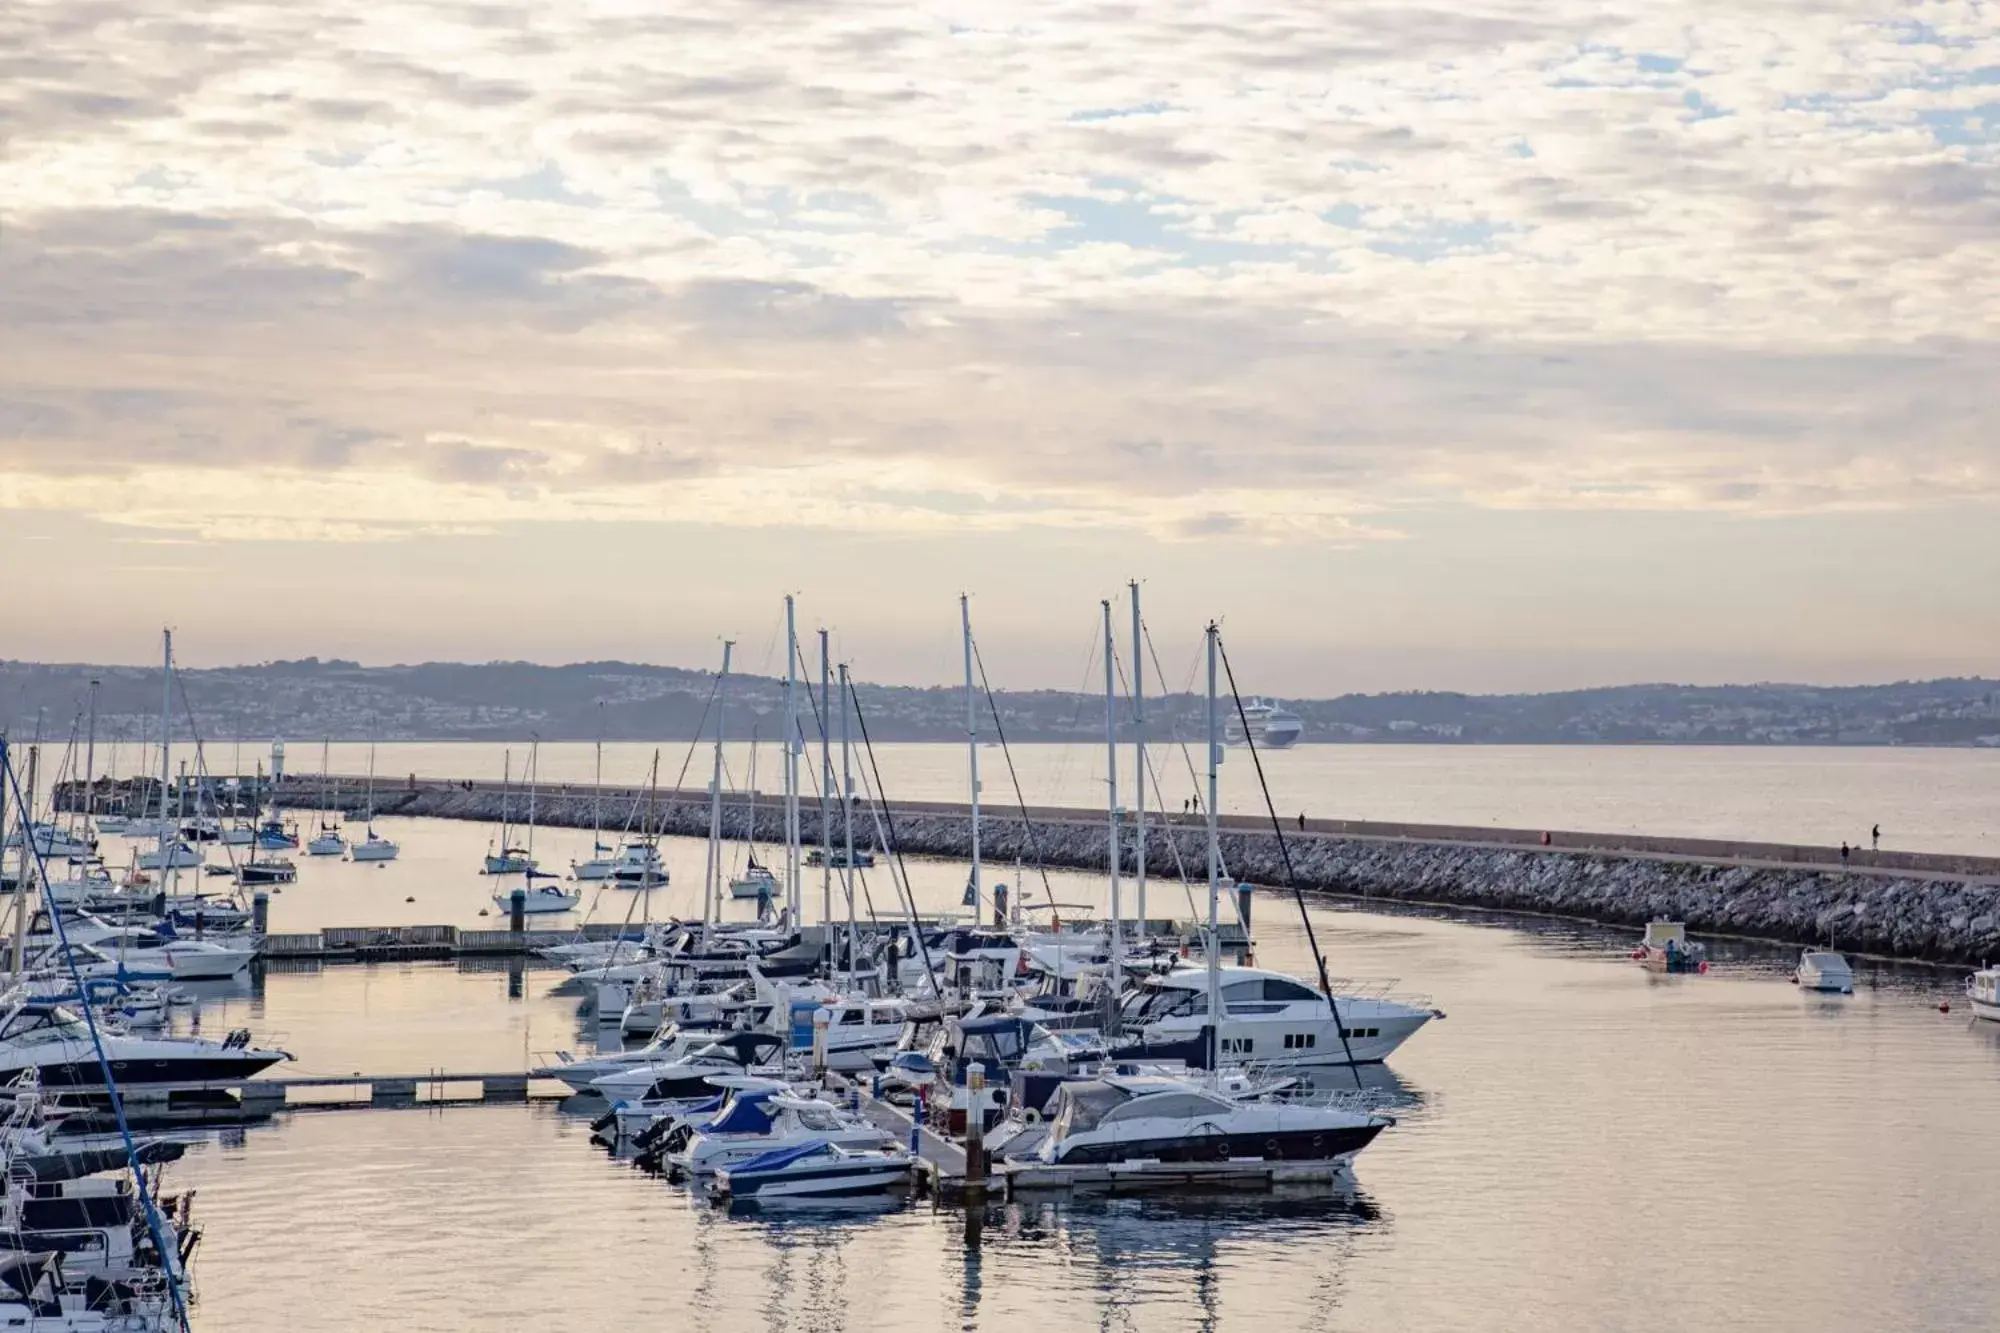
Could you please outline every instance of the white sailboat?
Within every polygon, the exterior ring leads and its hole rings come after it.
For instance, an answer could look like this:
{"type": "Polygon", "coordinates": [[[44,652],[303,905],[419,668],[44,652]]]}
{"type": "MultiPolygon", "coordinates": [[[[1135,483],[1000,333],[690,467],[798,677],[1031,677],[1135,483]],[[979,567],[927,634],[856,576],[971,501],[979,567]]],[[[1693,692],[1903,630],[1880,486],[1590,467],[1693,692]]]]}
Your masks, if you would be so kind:
{"type": "Polygon", "coordinates": [[[612,878],[618,862],[610,855],[613,849],[603,843],[601,813],[603,728],[601,719],[603,705],[601,700],[598,705],[600,712],[599,738],[596,743],[592,803],[592,858],[580,863],[572,861],[571,877],[580,881],[601,881],[612,878]]]}
{"type": "Polygon", "coordinates": [[[346,842],[338,826],[329,824],[324,810],[337,809],[337,785],[329,789],[330,757],[330,742],[323,741],[321,776],[321,796],[322,812],[319,822],[319,831],[305,846],[308,855],[319,857],[342,855],[346,850],[346,842]]]}
{"type": "MultiPolygon", "coordinates": [[[[527,767],[529,795],[526,847],[519,849],[505,849],[505,854],[519,862],[519,871],[529,879],[522,899],[524,912],[533,915],[557,914],[573,910],[581,901],[582,889],[566,890],[554,883],[536,884],[537,873],[533,852],[538,776],[538,740],[532,743],[527,767]]],[[[514,898],[514,891],[492,895],[496,905],[511,913],[514,898]]],[[[494,858],[488,856],[489,867],[494,858]]]]}
{"type": "Polygon", "coordinates": [[[497,844],[491,844],[483,862],[483,873],[490,875],[523,874],[535,868],[535,863],[527,850],[512,845],[509,803],[511,788],[511,751],[503,753],[503,779],[500,822],[497,844]]]}
{"type": "Polygon", "coordinates": [[[394,860],[401,850],[396,842],[378,835],[373,827],[376,744],[371,738],[367,782],[367,815],[365,840],[350,845],[348,852],[349,858],[356,862],[385,862],[394,860]]]}
{"type": "Polygon", "coordinates": [[[757,764],[758,746],[753,732],[751,744],[748,779],[749,801],[748,864],[742,875],[732,878],[729,883],[729,892],[732,899],[777,903],[781,900],[782,887],[772,871],[758,861],[756,856],[757,764]]]}

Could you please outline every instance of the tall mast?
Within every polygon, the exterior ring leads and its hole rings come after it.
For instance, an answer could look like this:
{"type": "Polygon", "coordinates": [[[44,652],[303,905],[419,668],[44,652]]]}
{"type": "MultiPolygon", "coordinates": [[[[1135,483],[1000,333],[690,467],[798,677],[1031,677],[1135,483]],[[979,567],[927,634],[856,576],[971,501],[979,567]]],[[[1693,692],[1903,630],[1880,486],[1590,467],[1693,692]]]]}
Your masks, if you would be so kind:
{"type": "Polygon", "coordinates": [[[833,867],[831,809],[834,775],[831,754],[831,735],[830,692],[831,670],[828,630],[821,628],[818,632],[821,671],[820,712],[822,739],[821,811],[822,847],[822,926],[827,932],[828,955],[831,960],[833,950],[832,871],[833,867]]]}
{"type": "Polygon", "coordinates": [[[499,851],[503,860],[507,858],[509,851],[509,797],[511,785],[511,749],[503,750],[503,783],[500,810],[500,844],[499,851]]]}
{"type": "Polygon", "coordinates": [[[717,891],[717,879],[720,863],[719,843],[721,832],[723,757],[723,742],[726,713],[726,687],[732,657],[733,641],[725,640],[723,646],[723,661],[717,685],[717,721],[713,757],[710,810],[709,843],[705,869],[703,922],[705,940],[715,920],[717,891]]]}
{"type": "Polygon", "coordinates": [[[1147,758],[1144,707],[1142,625],[1139,582],[1134,580],[1129,582],[1132,617],[1133,722],[1135,737],[1135,780],[1136,936],[1144,938],[1147,916],[1147,837],[1146,810],[1147,758]]]}
{"type": "Polygon", "coordinates": [[[526,849],[529,872],[533,871],[533,853],[538,791],[538,759],[539,737],[531,732],[531,746],[527,769],[527,778],[529,786],[526,849]]]}
{"type": "Polygon", "coordinates": [[[604,733],[604,703],[601,699],[597,702],[598,734],[595,746],[594,775],[592,801],[593,815],[593,842],[591,855],[593,859],[603,855],[601,812],[602,780],[602,752],[604,733]]]}
{"type": "Polygon", "coordinates": [[[83,795],[83,816],[82,823],[84,840],[88,842],[92,835],[91,815],[94,811],[94,760],[97,705],[100,682],[93,678],[89,683],[89,715],[83,795]]]}
{"type": "Polygon", "coordinates": [[[843,880],[846,894],[848,954],[848,968],[850,976],[858,969],[857,935],[854,886],[855,866],[855,851],[852,820],[853,784],[851,765],[850,714],[851,683],[847,663],[839,666],[839,680],[842,714],[840,722],[842,775],[841,798],[843,808],[844,854],[843,880]]]}
{"type": "Polygon", "coordinates": [[[784,738],[785,769],[786,907],[789,929],[797,930],[802,920],[799,777],[798,762],[802,741],[798,728],[797,693],[797,670],[798,656],[794,597],[789,594],[785,597],[787,645],[784,738]]]}
{"type": "Polygon", "coordinates": [[[974,676],[973,642],[969,616],[969,596],[960,594],[963,639],[971,821],[970,850],[971,855],[970,886],[974,903],[974,924],[977,924],[979,906],[982,902],[980,822],[980,800],[981,788],[978,757],[978,726],[974,676]]]}
{"type": "Polygon", "coordinates": [[[160,796],[158,848],[161,866],[165,867],[168,861],[168,835],[169,819],[167,795],[171,772],[170,759],[171,715],[172,633],[170,629],[163,629],[162,729],[161,736],[160,796]]]}
{"type": "Polygon", "coordinates": [[[1206,742],[1208,747],[1206,817],[1209,888],[1207,958],[1207,993],[1209,1027],[1208,1062],[1212,1072],[1219,1064],[1221,1001],[1218,911],[1221,869],[1217,809],[1218,787],[1218,767],[1222,758],[1216,715],[1217,684],[1216,667],[1218,632],[1215,624],[1211,621],[1206,630],[1206,742]]]}
{"type": "Polygon", "coordinates": [[[1122,938],[1121,862],[1118,820],[1117,759],[1115,689],[1115,644],[1110,600],[1104,598],[1103,605],[1108,804],[1108,834],[1111,920],[1110,947],[1112,985],[1117,988],[1123,959],[1122,938]]]}

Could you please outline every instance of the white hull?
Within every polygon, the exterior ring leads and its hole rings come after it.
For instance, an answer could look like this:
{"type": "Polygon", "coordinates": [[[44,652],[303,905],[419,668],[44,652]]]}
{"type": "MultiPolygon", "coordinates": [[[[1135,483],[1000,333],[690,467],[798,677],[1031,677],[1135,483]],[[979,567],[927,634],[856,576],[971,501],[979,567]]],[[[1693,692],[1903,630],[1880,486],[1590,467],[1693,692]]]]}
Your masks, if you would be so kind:
{"type": "Polygon", "coordinates": [[[203,853],[194,848],[183,845],[168,848],[164,854],[158,850],[140,855],[137,862],[139,869],[150,871],[193,868],[202,865],[204,861],[203,853]]]}
{"type": "Polygon", "coordinates": [[[594,860],[572,865],[572,879],[589,882],[602,881],[613,877],[614,863],[608,860],[594,860]]]}
{"type": "Polygon", "coordinates": [[[1970,1001],[1973,1014],[1976,1018],[2000,1022],[2000,1003],[1978,1000],[1970,1001]]]}
{"type": "Polygon", "coordinates": [[[911,1172],[910,1162],[845,1168],[829,1175],[822,1167],[819,1173],[789,1178],[782,1171],[753,1181],[734,1181],[726,1169],[719,1175],[717,1189],[739,1199],[766,1201],[781,1199],[827,1198],[887,1193],[908,1186],[911,1172]]]}
{"type": "MultiPolygon", "coordinates": [[[[524,894],[523,910],[528,915],[559,914],[573,910],[581,901],[581,894],[547,890],[530,890],[524,894]]],[[[495,894],[492,900],[504,913],[512,913],[512,894],[495,894]]]]}
{"type": "Polygon", "coordinates": [[[731,880],[729,887],[731,899],[756,901],[762,896],[776,902],[780,896],[775,884],[771,881],[752,879],[731,880]]]}
{"type": "Polygon", "coordinates": [[[383,862],[395,860],[399,853],[399,845],[387,839],[377,839],[353,844],[349,850],[349,858],[356,862],[383,862]]]}
{"type": "Polygon", "coordinates": [[[308,855],[317,857],[340,856],[346,851],[346,842],[337,836],[328,837],[317,837],[306,844],[305,850],[308,855]]]}
{"type": "Polygon", "coordinates": [[[169,944],[159,951],[166,954],[173,979],[177,981],[216,980],[231,978],[246,969],[254,956],[252,950],[221,947],[214,949],[193,949],[169,944]]]}

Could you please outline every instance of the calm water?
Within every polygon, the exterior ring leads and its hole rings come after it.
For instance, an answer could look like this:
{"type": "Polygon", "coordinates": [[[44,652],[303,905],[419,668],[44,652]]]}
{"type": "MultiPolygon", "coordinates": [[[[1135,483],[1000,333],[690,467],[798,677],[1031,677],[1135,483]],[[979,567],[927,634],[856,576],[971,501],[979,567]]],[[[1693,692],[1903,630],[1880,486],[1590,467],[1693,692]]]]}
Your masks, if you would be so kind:
{"type": "MultiPolygon", "coordinates": [[[[1884,847],[2000,855],[2000,750],[1710,747],[1315,745],[1263,756],[1275,802],[1282,814],[1509,827],[1680,835],[1813,843],[1866,842],[1872,824],[1882,825],[1884,847]]],[[[1101,807],[1105,798],[1105,759],[1101,745],[1024,745],[1011,749],[1021,791],[1028,804],[1101,807]]],[[[508,749],[518,778],[526,747],[460,743],[397,743],[380,745],[376,767],[385,785],[414,773],[426,777],[500,779],[508,749]]],[[[963,801],[967,787],[964,748],[946,743],[876,746],[884,786],[894,799],[963,801]]],[[[1196,789],[1190,753],[1177,744],[1158,743],[1150,764],[1167,806],[1178,808],[1196,789]]],[[[596,760],[590,743],[542,745],[540,771],[546,784],[590,781],[596,760]]],[[[1264,811],[1248,752],[1231,750],[1222,771],[1224,810],[1252,815],[1264,811]]],[[[655,747],[614,743],[605,747],[606,782],[643,784],[655,747]]],[[[995,809],[1011,808],[1016,795],[1003,750],[990,746],[980,752],[986,802],[995,809]]],[[[221,744],[207,752],[211,771],[250,770],[269,747],[221,744]]],[[[330,748],[333,769],[361,775],[367,767],[367,745],[337,744],[330,748]]],[[[776,746],[765,746],[755,784],[769,793],[782,789],[776,746]]],[[[321,746],[294,740],[287,763],[292,771],[318,771],[321,746]]],[[[661,748],[661,783],[671,787],[689,756],[681,743],[661,748]]],[[[747,786],[751,775],[748,745],[728,749],[730,786],[747,786]]],[[[709,758],[704,750],[687,769],[690,787],[706,788],[709,758]]],[[[1128,746],[1119,773],[1122,800],[1130,804],[1135,776],[1128,746]]],[[[856,757],[857,782],[868,778],[863,758],[856,757]]],[[[809,787],[815,762],[802,764],[809,787]]]]}
{"type": "MultiPolygon", "coordinates": [[[[202,1146],[174,1171],[201,1191],[200,1330],[721,1329],[1164,1329],[1253,1326],[1338,1330],[1579,1328],[1988,1329],[2000,1324],[2000,1269],[1990,1251],[2000,1167],[2000,1026],[1936,1012],[1956,973],[1862,965],[1860,993],[1844,1001],[1806,998],[1785,982],[1788,954],[1721,944],[1709,977],[1656,978],[1625,961],[1623,933],[1503,918],[1313,910],[1336,973],[1397,978],[1450,1012],[1408,1044],[1379,1082],[1401,1121],[1362,1156],[1351,1195],[993,1208],[975,1250],[957,1213],[719,1215],[590,1147],[586,1119],[553,1106],[301,1114],[202,1146]]],[[[212,994],[202,1019],[211,1031],[243,1022],[299,1054],[298,1072],[519,1068],[536,1053],[591,1040],[554,973],[431,964],[279,973],[212,994]]],[[[488,885],[470,872],[484,833],[462,824],[399,821],[410,859],[385,869],[317,863],[280,900],[289,925],[366,922],[410,888],[437,921],[455,904],[474,912],[488,885]]],[[[1257,930],[1264,962],[1307,968],[1295,908],[1265,897],[1257,930]]],[[[954,902],[962,870],[943,863],[918,871],[926,907],[954,902]]],[[[676,880],[699,879],[697,844],[674,848],[676,880]]],[[[1089,899],[1094,882],[1063,876],[1056,892],[1089,899]]]]}

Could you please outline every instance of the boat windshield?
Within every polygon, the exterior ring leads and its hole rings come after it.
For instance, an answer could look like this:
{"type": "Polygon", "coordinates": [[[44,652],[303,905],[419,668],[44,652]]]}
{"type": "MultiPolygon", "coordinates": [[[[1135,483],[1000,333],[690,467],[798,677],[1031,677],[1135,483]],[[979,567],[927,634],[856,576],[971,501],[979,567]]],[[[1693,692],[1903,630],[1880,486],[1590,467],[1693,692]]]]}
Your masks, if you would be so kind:
{"type": "Polygon", "coordinates": [[[1061,1103],[1050,1129],[1051,1138],[1059,1141],[1075,1133],[1085,1132],[1096,1127],[1106,1114],[1129,1100],[1129,1094],[1107,1082],[1065,1084],[1060,1090],[1061,1103]]]}
{"type": "Polygon", "coordinates": [[[1142,1022],[1174,1017],[1206,1015],[1207,1009],[1207,993],[1201,989],[1185,989],[1163,986],[1143,990],[1125,1000],[1123,1014],[1126,1022],[1142,1022]]]}
{"type": "Polygon", "coordinates": [[[83,1022],[75,1013],[64,1007],[55,1007],[47,1010],[23,1010],[17,1012],[0,1025],[0,1041],[17,1045],[36,1044],[58,1041],[88,1041],[88,1031],[83,1022]]]}

